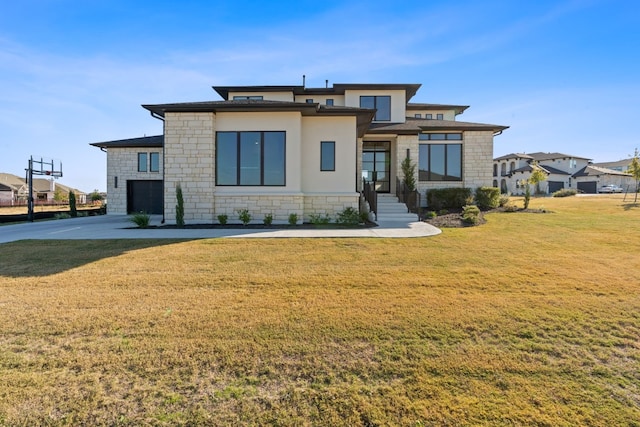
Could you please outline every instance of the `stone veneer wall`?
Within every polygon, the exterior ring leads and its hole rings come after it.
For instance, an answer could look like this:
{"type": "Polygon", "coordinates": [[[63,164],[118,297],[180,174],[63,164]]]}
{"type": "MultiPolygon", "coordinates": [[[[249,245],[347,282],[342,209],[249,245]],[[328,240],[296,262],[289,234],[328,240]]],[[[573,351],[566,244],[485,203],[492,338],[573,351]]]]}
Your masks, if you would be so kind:
{"type": "Polygon", "coordinates": [[[175,224],[176,186],[180,183],[183,193],[185,217],[185,222],[204,222],[211,221],[214,212],[215,174],[215,113],[195,113],[165,113],[165,155],[168,160],[165,171],[164,196],[165,222],[169,224],[175,224]]]}
{"type": "Polygon", "coordinates": [[[163,162],[162,147],[128,147],[126,148],[112,148],[107,151],[107,188],[108,214],[127,214],[127,180],[162,180],[163,162]],[[148,153],[155,152],[160,153],[159,172],[138,172],[138,154],[144,152],[148,153]],[[115,182],[116,176],[118,181],[117,189],[115,186],[115,182]]]}

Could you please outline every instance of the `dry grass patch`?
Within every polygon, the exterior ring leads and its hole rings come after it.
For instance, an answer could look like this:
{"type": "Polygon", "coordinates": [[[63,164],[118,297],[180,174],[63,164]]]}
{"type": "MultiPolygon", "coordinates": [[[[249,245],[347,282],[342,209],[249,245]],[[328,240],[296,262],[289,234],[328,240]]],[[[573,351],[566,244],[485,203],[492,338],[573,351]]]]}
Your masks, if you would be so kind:
{"type": "Polygon", "coordinates": [[[640,207],[624,204],[618,198],[533,199],[532,208],[543,202],[552,214],[490,214],[482,227],[445,230],[441,236],[424,239],[330,239],[158,241],[31,241],[0,245],[0,424],[240,425],[637,425],[640,414],[640,304],[637,273],[640,269],[640,207]]]}

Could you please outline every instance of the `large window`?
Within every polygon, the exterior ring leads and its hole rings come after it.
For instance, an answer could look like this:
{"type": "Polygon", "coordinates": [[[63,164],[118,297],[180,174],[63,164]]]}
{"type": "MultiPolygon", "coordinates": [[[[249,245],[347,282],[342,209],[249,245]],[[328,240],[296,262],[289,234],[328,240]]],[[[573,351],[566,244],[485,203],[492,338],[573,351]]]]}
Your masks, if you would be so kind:
{"type": "Polygon", "coordinates": [[[320,171],[335,171],[335,141],[321,141],[321,167],[320,171]]]}
{"type": "Polygon", "coordinates": [[[157,152],[151,152],[150,155],[150,172],[159,172],[159,153],[157,152]]]}
{"type": "Polygon", "coordinates": [[[225,186],[285,186],[285,131],[248,131],[246,132],[216,132],[216,185],[225,186]]]}
{"type": "Polygon", "coordinates": [[[419,144],[419,181],[462,181],[462,144],[419,144]]]}
{"type": "Polygon", "coordinates": [[[375,109],[377,110],[374,119],[376,121],[391,121],[391,96],[360,96],[360,108],[375,109]]]}
{"type": "Polygon", "coordinates": [[[144,152],[140,152],[138,155],[138,172],[159,172],[159,158],[160,160],[159,152],[154,152],[148,153],[144,152]]]}

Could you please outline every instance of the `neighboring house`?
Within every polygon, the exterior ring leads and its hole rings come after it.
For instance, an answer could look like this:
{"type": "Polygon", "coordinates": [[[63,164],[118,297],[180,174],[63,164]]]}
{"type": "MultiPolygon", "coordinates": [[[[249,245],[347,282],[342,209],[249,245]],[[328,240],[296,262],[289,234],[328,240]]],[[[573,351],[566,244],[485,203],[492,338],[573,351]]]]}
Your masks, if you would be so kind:
{"type": "Polygon", "coordinates": [[[560,153],[548,153],[538,152],[529,154],[519,153],[514,153],[495,158],[493,166],[493,186],[500,188],[502,192],[517,195],[523,195],[525,189],[523,182],[530,178],[533,167],[538,167],[546,174],[547,179],[539,184],[539,189],[542,194],[551,194],[561,189],[574,189],[586,193],[596,193],[600,186],[611,184],[621,185],[625,189],[630,176],[627,174],[609,169],[595,167],[591,163],[591,159],[560,153]]]}
{"type": "Polygon", "coordinates": [[[594,163],[593,166],[612,170],[620,172],[626,172],[631,164],[632,158],[611,162],[594,163]]]}
{"type": "Polygon", "coordinates": [[[236,219],[238,210],[247,208],[256,221],[271,213],[276,221],[285,222],[292,212],[305,222],[314,214],[328,214],[332,216],[348,207],[358,209],[363,180],[370,183],[378,193],[395,193],[401,173],[400,163],[408,156],[415,162],[417,187],[423,195],[429,188],[490,186],[493,137],[505,130],[507,126],[462,122],[455,120],[468,106],[408,103],[419,88],[420,84],[335,84],[331,87],[309,88],[302,86],[218,86],[213,89],[222,97],[220,101],[143,105],[154,117],[163,121],[164,135],[93,143],[107,153],[107,190],[110,214],[124,214],[141,211],[163,214],[167,224],[175,223],[176,187],[181,185],[184,201],[184,217],[186,221],[214,222],[220,213],[236,219]]]}
{"type": "MultiPolygon", "coordinates": [[[[36,203],[53,203],[55,200],[55,193],[58,192],[66,197],[72,190],[76,195],[76,200],[78,204],[82,204],[86,203],[87,197],[86,193],[59,183],[52,178],[48,179],[40,178],[33,178],[33,196],[36,203]]],[[[2,205],[25,204],[28,198],[29,192],[29,186],[25,179],[12,174],[0,173],[0,202],[2,205]]]]}

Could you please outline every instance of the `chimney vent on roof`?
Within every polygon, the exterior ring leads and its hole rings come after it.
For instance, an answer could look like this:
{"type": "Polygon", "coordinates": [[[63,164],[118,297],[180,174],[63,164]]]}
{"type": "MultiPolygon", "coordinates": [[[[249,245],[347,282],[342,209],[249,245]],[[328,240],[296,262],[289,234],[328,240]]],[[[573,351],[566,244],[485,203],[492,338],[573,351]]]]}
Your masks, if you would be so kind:
{"type": "Polygon", "coordinates": [[[303,89],[306,85],[306,75],[301,76],[303,77],[303,89]]]}
{"type": "Polygon", "coordinates": [[[325,88],[328,88],[328,79],[326,79],[325,82],[325,88]]]}

